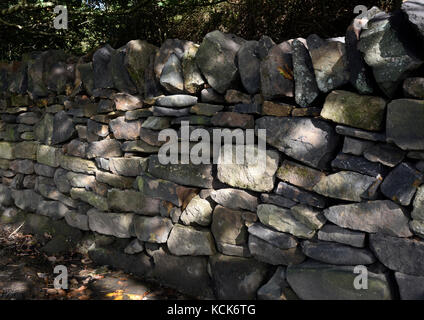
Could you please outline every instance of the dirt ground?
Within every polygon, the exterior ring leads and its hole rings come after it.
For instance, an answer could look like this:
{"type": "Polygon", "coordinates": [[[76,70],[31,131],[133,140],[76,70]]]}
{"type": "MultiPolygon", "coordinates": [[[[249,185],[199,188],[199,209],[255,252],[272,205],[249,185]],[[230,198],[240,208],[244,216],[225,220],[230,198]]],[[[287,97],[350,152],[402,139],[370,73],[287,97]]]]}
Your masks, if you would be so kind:
{"type": "Polygon", "coordinates": [[[77,253],[72,253],[61,256],[48,256],[39,250],[41,246],[33,236],[20,233],[15,227],[0,225],[0,300],[17,300],[21,299],[40,300],[168,300],[180,300],[186,297],[173,290],[160,287],[154,284],[147,283],[131,275],[110,269],[106,266],[99,267],[94,265],[87,256],[77,253]],[[65,265],[68,270],[68,290],[55,289],[53,284],[55,277],[59,275],[53,273],[56,265],[65,265]]]}

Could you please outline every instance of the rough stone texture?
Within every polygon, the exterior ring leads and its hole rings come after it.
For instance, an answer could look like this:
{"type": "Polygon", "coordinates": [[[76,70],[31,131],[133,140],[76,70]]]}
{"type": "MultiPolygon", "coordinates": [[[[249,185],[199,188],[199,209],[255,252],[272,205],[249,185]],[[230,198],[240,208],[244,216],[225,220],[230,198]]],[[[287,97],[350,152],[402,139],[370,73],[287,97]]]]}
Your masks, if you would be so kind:
{"type": "Polygon", "coordinates": [[[241,152],[232,147],[232,160],[226,162],[226,157],[230,158],[225,149],[221,153],[222,164],[218,164],[218,180],[231,186],[260,192],[264,192],[272,190],[274,186],[274,176],[278,167],[279,155],[274,151],[266,151],[266,155],[262,156],[263,151],[258,149],[257,147],[254,147],[254,156],[257,159],[250,159],[241,152]],[[239,155],[244,158],[244,164],[238,164],[236,157],[239,155]]]}
{"type": "Polygon", "coordinates": [[[249,94],[254,94],[258,92],[260,88],[260,60],[256,53],[257,49],[258,43],[257,41],[248,41],[242,44],[237,54],[238,65],[240,74],[241,81],[244,87],[249,94]]]}
{"type": "Polygon", "coordinates": [[[377,97],[360,95],[346,91],[338,90],[330,93],[327,97],[321,112],[321,117],[331,120],[335,122],[362,129],[374,131],[378,131],[382,129],[383,121],[385,114],[386,103],[384,99],[377,97]]]}
{"type": "Polygon", "coordinates": [[[266,57],[261,62],[260,66],[261,92],[265,99],[269,100],[277,98],[290,97],[294,96],[293,70],[292,59],[292,50],[291,46],[288,42],[284,42],[278,45],[276,45],[270,49],[266,57]]]}
{"type": "Polygon", "coordinates": [[[210,204],[206,199],[202,199],[198,196],[194,196],[190,201],[181,215],[181,220],[185,225],[196,224],[202,226],[207,226],[211,224],[212,218],[212,214],[213,210],[210,204]]]}
{"type": "Polygon", "coordinates": [[[384,195],[388,198],[402,205],[407,206],[409,205],[419,186],[422,184],[424,176],[410,165],[406,163],[402,163],[391,171],[387,177],[386,177],[381,185],[381,190],[384,195]]]}
{"type": "Polygon", "coordinates": [[[268,204],[262,204],[258,206],[258,212],[257,210],[258,217],[261,223],[265,225],[275,229],[281,232],[289,233],[297,237],[309,239],[313,237],[316,232],[295,218],[289,210],[272,205],[268,204]]]}
{"type": "Polygon", "coordinates": [[[374,144],[364,149],[364,157],[370,161],[375,162],[379,162],[384,165],[390,167],[394,167],[400,163],[405,157],[405,152],[401,150],[395,146],[388,144],[374,144]]]}
{"type": "Polygon", "coordinates": [[[407,76],[410,72],[421,66],[423,62],[417,58],[410,48],[406,47],[404,42],[399,38],[400,36],[398,29],[407,25],[402,21],[400,15],[394,16],[382,12],[375,15],[368,23],[368,28],[361,33],[359,44],[359,50],[363,53],[365,62],[372,68],[375,79],[377,83],[384,93],[389,97],[393,96],[399,85],[407,76]]]}
{"type": "Polygon", "coordinates": [[[368,272],[368,290],[356,290],[353,285],[355,279],[358,275],[354,273],[354,266],[337,266],[308,261],[302,264],[288,267],[287,272],[287,280],[291,287],[300,299],[309,300],[392,300],[393,298],[392,288],[389,279],[387,275],[372,272],[368,272]]]}
{"type": "Polygon", "coordinates": [[[134,235],[133,224],[134,214],[121,214],[117,213],[103,212],[93,209],[92,209],[87,212],[89,226],[90,230],[97,232],[101,234],[110,235],[120,238],[129,238],[134,235]]]}
{"type": "Polygon", "coordinates": [[[290,118],[264,117],[256,121],[257,129],[266,129],[267,133],[266,138],[268,143],[287,155],[306,164],[322,169],[326,167],[335,150],[338,142],[338,138],[333,129],[329,124],[323,121],[314,119],[290,118]]]}
{"type": "Polygon", "coordinates": [[[137,140],[140,134],[141,125],[142,125],[141,121],[126,121],[124,116],[122,116],[110,121],[109,125],[113,134],[116,139],[123,140],[137,140]]]}
{"type": "Polygon", "coordinates": [[[283,181],[287,182],[293,185],[312,191],[313,187],[326,175],[322,172],[297,163],[287,160],[285,160],[282,165],[277,172],[277,177],[283,181]]]}
{"type": "Polygon", "coordinates": [[[178,256],[187,255],[191,256],[208,255],[212,255],[216,253],[215,249],[214,240],[211,233],[206,229],[201,230],[186,226],[176,224],[173,228],[168,238],[167,245],[171,253],[178,256]]]}
{"type": "Polygon", "coordinates": [[[401,300],[424,300],[424,277],[413,276],[398,272],[395,272],[395,277],[399,288],[400,296],[401,300]]]}
{"type": "Polygon", "coordinates": [[[369,176],[360,174],[355,172],[346,171],[342,171],[327,176],[323,178],[314,186],[313,190],[319,194],[323,195],[327,197],[350,201],[361,202],[361,195],[378,180],[369,176]]]}
{"type": "Polygon", "coordinates": [[[265,241],[261,239],[251,235],[250,234],[248,242],[249,250],[252,256],[256,259],[263,262],[273,265],[287,265],[298,264],[304,261],[305,257],[302,253],[301,249],[297,247],[284,250],[280,248],[276,247],[265,241]]]}
{"type": "Polygon", "coordinates": [[[398,237],[410,237],[412,234],[409,229],[408,224],[409,220],[404,211],[400,206],[388,200],[380,200],[376,201],[372,201],[356,204],[334,206],[327,209],[324,212],[325,218],[341,227],[355,230],[364,231],[370,233],[381,233],[398,237]]]}
{"type": "Polygon", "coordinates": [[[314,71],[318,88],[323,92],[328,92],[345,84],[349,81],[349,73],[345,47],[344,43],[336,41],[328,41],[319,39],[319,42],[312,39],[314,35],[307,38],[307,42],[312,61],[314,71]]]}
{"type": "Polygon", "coordinates": [[[326,205],[326,199],[319,195],[305,191],[301,189],[288,184],[283,182],[280,182],[275,190],[275,194],[281,195],[288,199],[305,204],[315,207],[320,208],[324,208],[326,205]]]}
{"type": "Polygon", "coordinates": [[[355,247],[361,248],[365,246],[365,236],[366,234],[362,232],[354,231],[342,228],[336,225],[326,224],[318,233],[318,239],[323,241],[327,241],[340,243],[355,247]]]}
{"type": "Polygon", "coordinates": [[[223,206],[232,209],[245,209],[251,211],[256,211],[258,203],[257,198],[244,191],[235,189],[222,189],[211,192],[211,197],[214,201],[223,206]]]}
{"type": "Polygon", "coordinates": [[[164,66],[160,78],[160,83],[168,92],[173,93],[181,93],[184,89],[184,82],[181,63],[177,56],[175,54],[171,54],[164,66]]]}
{"type": "Polygon", "coordinates": [[[243,212],[229,209],[218,205],[214,208],[211,229],[214,236],[216,242],[220,243],[224,243],[236,245],[240,245],[245,243],[247,239],[247,229],[244,223],[243,216],[243,212]]]}
{"type": "Polygon", "coordinates": [[[404,150],[424,150],[424,133],[421,129],[424,124],[424,101],[408,99],[400,99],[398,100],[394,100],[388,104],[386,127],[387,141],[392,142],[404,150]]]}
{"type": "Polygon", "coordinates": [[[243,300],[254,299],[256,296],[256,292],[262,283],[266,275],[267,269],[265,264],[252,259],[237,257],[232,257],[219,254],[211,257],[210,260],[211,271],[217,299],[226,300],[243,300]]]}
{"type": "Polygon", "coordinates": [[[405,95],[406,96],[410,98],[420,99],[424,99],[424,78],[414,77],[413,78],[409,78],[405,79],[403,86],[403,88],[405,95]]]}
{"type": "Polygon", "coordinates": [[[134,219],[134,228],[135,234],[139,240],[152,243],[166,243],[169,235],[173,227],[172,221],[167,218],[158,217],[158,216],[153,217],[135,216],[134,219]]]}
{"type": "Polygon", "coordinates": [[[372,253],[368,250],[364,249],[353,248],[349,246],[345,245],[328,242],[318,242],[304,241],[302,244],[302,249],[304,254],[310,258],[325,263],[337,265],[368,265],[373,263],[377,260],[372,253]]]}
{"type": "Polygon", "coordinates": [[[302,107],[306,107],[310,106],[319,95],[319,91],[315,76],[314,70],[310,54],[305,45],[301,39],[296,39],[292,42],[293,54],[293,72],[295,84],[295,97],[296,103],[302,107]]]}
{"type": "Polygon", "coordinates": [[[340,153],[331,163],[332,167],[337,169],[344,170],[354,171],[355,172],[373,177],[376,177],[380,175],[383,176],[385,175],[387,170],[380,164],[371,162],[363,158],[340,153]]]}
{"type": "Polygon", "coordinates": [[[424,243],[421,241],[394,237],[382,234],[370,234],[370,247],[380,262],[381,261],[389,269],[416,276],[424,276],[424,261],[423,257],[424,253],[424,243]]]}
{"type": "Polygon", "coordinates": [[[230,34],[225,34],[219,31],[214,31],[207,34],[204,38],[196,54],[196,62],[206,79],[213,89],[222,94],[225,93],[236,79],[238,74],[238,70],[235,60],[237,53],[244,41],[242,39],[230,34]]]}
{"type": "Polygon", "coordinates": [[[251,225],[248,229],[249,234],[254,236],[265,241],[274,246],[281,249],[290,249],[296,247],[298,243],[295,237],[285,233],[275,231],[259,223],[254,223],[256,224],[251,225]]]}
{"type": "Polygon", "coordinates": [[[173,164],[164,165],[160,163],[157,156],[151,156],[149,159],[149,163],[148,172],[152,175],[162,179],[167,180],[174,182],[178,184],[186,185],[190,185],[195,187],[212,188],[212,166],[210,165],[177,164],[173,165],[173,164]]]}

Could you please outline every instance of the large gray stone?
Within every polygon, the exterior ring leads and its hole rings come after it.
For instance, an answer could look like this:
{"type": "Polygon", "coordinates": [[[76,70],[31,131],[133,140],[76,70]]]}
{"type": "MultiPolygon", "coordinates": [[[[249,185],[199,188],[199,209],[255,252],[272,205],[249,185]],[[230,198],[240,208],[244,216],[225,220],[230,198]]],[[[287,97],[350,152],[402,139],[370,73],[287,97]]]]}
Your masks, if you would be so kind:
{"type": "Polygon", "coordinates": [[[295,237],[285,233],[275,231],[259,223],[254,223],[256,224],[251,225],[248,229],[249,234],[254,236],[267,242],[272,245],[281,249],[290,249],[296,247],[298,243],[295,237]]]}
{"type": "Polygon", "coordinates": [[[158,156],[150,156],[149,159],[149,165],[148,172],[152,175],[162,179],[167,180],[174,182],[178,184],[206,188],[212,188],[212,183],[213,179],[212,174],[212,166],[205,164],[196,165],[190,164],[172,164],[164,165],[159,162],[158,156]]]}
{"type": "Polygon", "coordinates": [[[309,239],[313,237],[315,233],[315,231],[296,219],[288,209],[281,208],[274,205],[266,204],[262,204],[258,206],[257,214],[259,219],[261,223],[274,229],[281,232],[289,233],[297,237],[309,239]]]}
{"type": "Polygon", "coordinates": [[[154,264],[153,276],[159,281],[165,285],[176,289],[188,295],[204,299],[213,299],[214,295],[210,278],[207,269],[208,261],[206,257],[175,256],[165,252],[165,250],[161,248],[161,249],[154,251],[152,255],[153,256],[154,264]]]}
{"type": "Polygon", "coordinates": [[[244,40],[231,34],[226,34],[217,30],[207,34],[204,38],[196,54],[196,62],[207,81],[213,89],[222,94],[226,92],[237,78],[238,74],[238,69],[236,63],[236,57],[237,53],[244,41],[244,40]]]}
{"type": "Polygon", "coordinates": [[[180,186],[172,182],[160,179],[157,179],[147,173],[143,173],[137,177],[136,183],[139,190],[142,194],[146,196],[163,200],[168,201],[179,207],[184,206],[191,200],[197,192],[197,189],[180,186]]]}
{"type": "Polygon", "coordinates": [[[313,39],[313,37],[320,38],[315,35],[313,35],[307,38],[308,48],[310,53],[318,87],[323,92],[328,92],[349,82],[349,76],[348,63],[346,53],[345,44],[341,42],[318,39],[313,39]]]}
{"type": "Polygon", "coordinates": [[[417,0],[412,0],[410,1],[403,1],[402,6],[402,11],[406,14],[408,19],[410,23],[414,25],[415,29],[421,36],[421,38],[424,38],[424,4],[417,0]]]}
{"type": "Polygon", "coordinates": [[[370,234],[370,247],[380,261],[389,269],[416,276],[424,276],[424,242],[417,240],[399,238],[377,233],[377,234],[370,234]]]}
{"type": "Polygon", "coordinates": [[[330,159],[332,158],[338,143],[338,137],[332,126],[325,122],[317,119],[297,118],[269,117],[262,117],[255,122],[258,129],[266,129],[267,133],[266,138],[268,143],[287,155],[306,164],[322,169],[328,166],[330,159]]]}
{"type": "Polygon", "coordinates": [[[257,49],[258,43],[257,41],[246,41],[240,48],[237,54],[238,63],[241,81],[244,87],[249,94],[254,94],[258,92],[260,88],[260,60],[256,53],[257,49]]]}
{"type": "Polygon", "coordinates": [[[54,115],[53,124],[53,129],[51,143],[54,144],[59,144],[64,142],[70,139],[76,133],[74,124],[71,117],[69,117],[65,111],[60,111],[54,115]]]}
{"type": "Polygon", "coordinates": [[[341,227],[355,230],[364,231],[370,233],[381,233],[398,237],[409,237],[412,235],[408,225],[409,220],[403,208],[391,201],[387,200],[379,200],[355,204],[341,205],[331,207],[325,210],[324,214],[327,219],[341,227]]]}
{"type": "Polygon", "coordinates": [[[160,78],[160,83],[168,92],[173,93],[179,93],[183,92],[184,88],[184,82],[181,63],[177,56],[175,54],[171,54],[164,66],[160,78]]]}
{"type": "Polygon", "coordinates": [[[173,227],[172,221],[169,219],[156,216],[154,217],[150,217],[136,216],[134,219],[134,227],[135,233],[138,239],[142,241],[153,243],[166,243],[169,235],[173,227]]]}
{"type": "Polygon", "coordinates": [[[187,226],[183,226],[178,224],[173,227],[168,239],[167,245],[171,253],[178,256],[188,255],[191,256],[208,255],[212,255],[216,253],[215,249],[214,240],[212,235],[209,230],[205,229],[197,229],[187,226]]]}
{"type": "Polygon", "coordinates": [[[142,123],[141,121],[126,121],[124,116],[120,116],[122,117],[117,117],[117,118],[110,121],[109,124],[110,128],[114,135],[115,139],[124,140],[134,140],[138,139],[139,136],[142,123]]]}
{"type": "Polygon", "coordinates": [[[218,164],[218,179],[222,182],[234,187],[251,190],[259,192],[265,192],[270,191],[274,188],[275,174],[278,167],[279,157],[278,153],[270,150],[265,152],[254,146],[253,152],[255,159],[248,159],[246,153],[240,152],[234,146],[232,149],[232,158],[229,158],[229,153],[225,147],[222,151],[220,159],[222,163],[218,164]],[[244,164],[238,164],[236,156],[244,160],[244,164]],[[228,158],[233,160],[228,161],[226,159],[228,158]]]}
{"type": "Polygon", "coordinates": [[[184,80],[184,90],[191,94],[196,94],[204,87],[205,81],[196,62],[195,58],[199,47],[198,45],[192,44],[185,52],[182,61],[182,69],[184,80]]]}
{"type": "Polygon", "coordinates": [[[121,145],[122,144],[118,141],[113,139],[108,139],[104,140],[92,142],[88,145],[87,152],[87,158],[90,159],[98,157],[107,158],[118,157],[122,156],[121,145]]]}
{"type": "Polygon", "coordinates": [[[212,214],[213,210],[211,205],[208,200],[203,199],[198,196],[194,196],[190,201],[182,213],[180,218],[182,222],[186,225],[197,224],[197,225],[206,226],[210,225],[212,218],[212,214]]]}
{"type": "Polygon", "coordinates": [[[370,161],[374,162],[378,162],[386,166],[390,167],[394,167],[400,163],[405,157],[405,152],[393,145],[389,144],[383,144],[374,144],[368,147],[364,151],[364,157],[370,161]]]}
{"type": "Polygon", "coordinates": [[[247,242],[247,229],[244,222],[243,215],[242,211],[233,210],[217,205],[213,212],[213,219],[211,229],[215,239],[216,243],[224,243],[236,245],[241,245],[247,242]]]}
{"type": "Polygon", "coordinates": [[[327,97],[321,112],[321,117],[349,126],[374,131],[378,131],[382,129],[386,106],[386,101],[379,97],[361,95],[341,90],[337,90],[331,92],[327,97]]]}
{"type": "Polygon", "coordinates": [[[422,129],[424,122],[424,100],[400,99],[398,100],[393,100],[388,106],[386,126],[387,140],[388,142],[392,142],[404,150],[424,150],[424,133],[422,129]]]}
{"type": "Polygon", "coordinates": [[[143,193],[133,190],[129,190],[109,189],[107,194],[107,198],[108,204],[110,209],[120,212],[133,212],[141,214],[150,216],[159,214],[160,210],[159,208],[160,204],[160,200],[147,197],[144,196],[143,193]]]}
{"type": "Polygon", "coordinates": [[[245,209],[251,211],[256,211],[257,206],[258,202],[256,197],[244,191],[235,189],[221,189],[216,191],[212,191],[211,196],[214,201],[223,206],[232,209],[245,209]]]}
{"type": "Polygon", "coordinates": [[[110,171],[114,173],[114,174],[132,177],[138,176],[142,174],[147,168],[148,158],[136,157],[132,157],[130,158],[113,158],[109,159],[109,165],[110,171]]]}
{"type": "Polygon", "coordinates": [[[323,178],[314,186],[313,190],[319,194],[323,195],[327,197],[335,198],[349,201],[362,202],[361,195],[369,189],[377,180],[377,179],[369,176],[360,174],[355,172],[345,171],[340,171],[340,172],[329,175],[323,178]]]}
{"type": "Polygon", "coordinates": [[[97,232],[101,234],[110,235],[120,238],[129,238],[134,235],[133,224],[134,214],[124,214],[107,212],[103,212],[93,209],[92,209],[87,212],[90,230],[97,232]]]}
{"type": "Polygon", "coordinates": [[[373,177],[377,177],[378,175],[383,176],[385,175],[386,171],[382,164],[378,163],[374,163],[367,160],[361,157],[354,156],[346,154],[340,153],[331,163],[332,168],[343,170],[353,171],[362,174],[367,175],[373,177]]]}
{"type": "Polygon", "coordinates": [[[211,270],[212,278],[214,285],[217,299],[226,300],[250,300],[255,298],[257,290],[263,282],[266,275],[267,269],[265,264],[252,259],[237,257],[233,257],[217,254],[209,259],[211,270]]]}
{"type": "Polygon", "coordinates": [[[375,15],[368,23],[367,29],[363,30],[360,36],[359,49],[363,54],[366,63],[372,68],[376,82],[385,94],[390,97],[394,95],[399,85],[408,75],[412,71],[420,67],[423,63],[409,47],[413,46],[413,43],[408,43],[402,40],[403,32],[398,30],[407,26],[400,15],[392,15],[382,12],[375,15]]]}
{"type": "Polygon", "coordinates": [[[394,298],[394,294],[390,282],[388,275],[368,271],[368,290],[356,290],[354,286],[354,280],[358,275],[354,273],[354,266],[337,266],[308,261],[302,264],[290,266],[287,270],[287,280],[294,292],[303,300],[390,300],[394,298]]]}

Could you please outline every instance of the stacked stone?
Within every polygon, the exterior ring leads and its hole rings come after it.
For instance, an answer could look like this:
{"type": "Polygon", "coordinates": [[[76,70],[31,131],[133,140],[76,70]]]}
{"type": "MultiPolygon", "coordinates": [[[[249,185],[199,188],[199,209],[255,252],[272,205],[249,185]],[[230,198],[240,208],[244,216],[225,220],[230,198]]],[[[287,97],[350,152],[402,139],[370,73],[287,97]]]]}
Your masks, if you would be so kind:
{"type": "MultiPolygon", "coordinates": [[[[424,285],[424,98],[423,57],[416,45],[424,35],[424,21],[412,13],[417,2],[404,2],[403,9],[406,14],[390,16],[374,8],[368,12],[368,28],[361,31],[350,25],[345,38],[325,39],[313,35],[276,44],[266,35],[258,41],[249,41],[218,31],[208,33],[200,45],[176,39],[167,40],[160,48],[136,39],[118,50],[105,44],[90,57],[75,58],[57,50],[31,54],[17,62],[0,68],[1,109],[0,136],[0,201],[3,224],[24,220],[26,230],[43,235],[47,232],[53,236],[42,248],[49,253],[62,252],[82,242],[90,243],[89,256],[98,263],[110,265],[175,288],[194,297],[226,299],[424,299],[424,285]],[[161,164],[157,153],[165,142],[159,139],[160,130],[171,128],[181,133],[182,121],[188,121],[192,128],[266,129],[267,148],[265,164],[161,164]],[[357,265],[368,267],[368,290],[357,290],[354,286],[357,265]]],[[[181,134],[177,150],[185,141],[181,134]]]]}

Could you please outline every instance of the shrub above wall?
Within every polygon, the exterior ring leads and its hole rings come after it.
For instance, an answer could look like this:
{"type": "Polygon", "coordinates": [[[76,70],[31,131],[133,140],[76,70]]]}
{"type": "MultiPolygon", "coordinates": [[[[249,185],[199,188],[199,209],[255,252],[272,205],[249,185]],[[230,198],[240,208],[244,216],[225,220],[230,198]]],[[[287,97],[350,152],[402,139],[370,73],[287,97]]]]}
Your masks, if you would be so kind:
{"type": "Polygon", "coordinates": [[[370,20],[367,29],[348,28],[345,38],[323,39],[316,35],[276,44],[266,35],[258,41],[249,41],[218,31],[209,33],[201,44],[170,38],[159,48],[140,40],[132,40],[124,47],[115,49],[107,45],[97,50],[89,62],[85,57],[78,59],[58,50],[28,54],[22,61],[0,69],[1,107],[0,138],[0,165],[2,180],[0,187],[1,221],[9,223],[23,218],[27,231],[42,234],[48,231],[53,237],[42,249],[51,254],[67,250],[81,242],[90,243],[89,254],[96,263],[109,265],[177,289],[193,297],[225,299],[424,299],[424,293],[424,94],[423,51],[424,21],[414,14],[415,10],[424,10],[424,6],[411,1],[403,4],[403,13],[388,15],[374,8],[368,12],[370,20]],[[170,128],[180,130],[183,120],[196,128],[266,129],[266,169],[258,173],[258,167],[248,164],[162,164],[157,154],[164,142],[159,140],[159,131],[170,128]],[[368,290],[357,290],[354,286],[359,264],[368,268],[368,290]]]}

